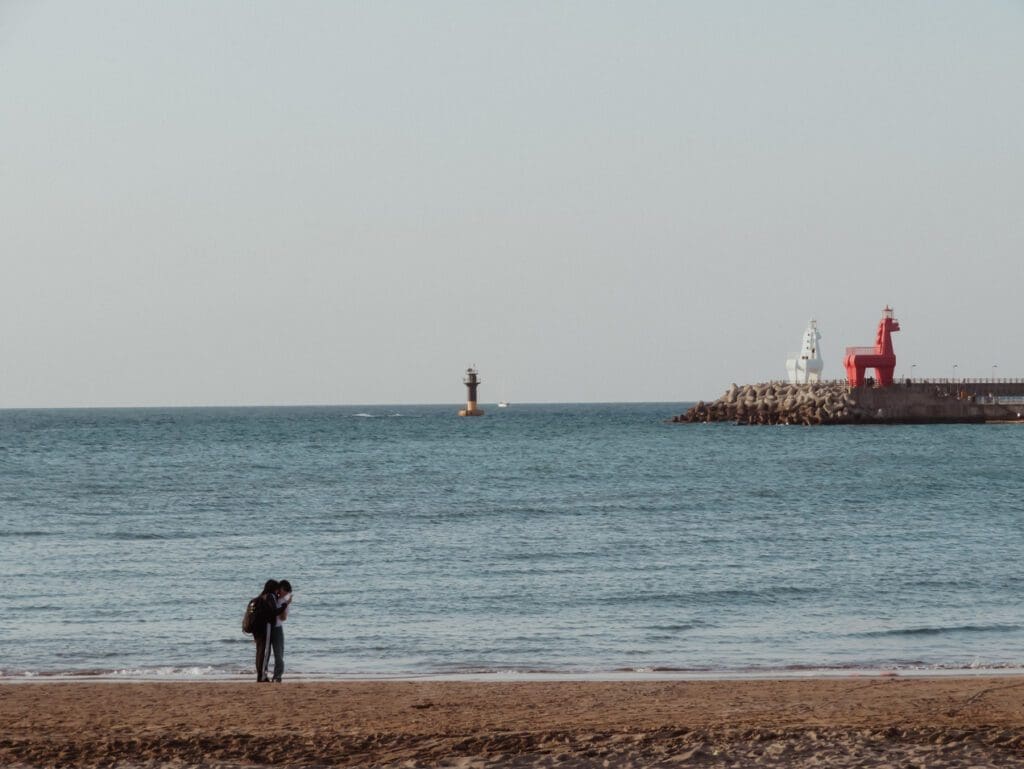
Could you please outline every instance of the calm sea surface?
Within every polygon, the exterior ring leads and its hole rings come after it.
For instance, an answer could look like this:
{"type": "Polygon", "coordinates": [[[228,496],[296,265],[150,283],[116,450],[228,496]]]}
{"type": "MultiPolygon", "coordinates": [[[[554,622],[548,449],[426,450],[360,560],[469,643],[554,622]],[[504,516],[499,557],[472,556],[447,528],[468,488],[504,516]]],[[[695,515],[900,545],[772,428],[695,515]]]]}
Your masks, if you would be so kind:
{"type": "Polygon", "coordinates": [[[453,406],[0,411],[0,562],[7,592],[0,630],[1,675],[98,674],[150,677],[248,674],[253,644],[240,630],[241,610],[268,577],[289,578],[297,589],[294,610],[286,625],[288,675],[364,676],[539,672],[581,674],[626,671],[707,671],[721,673],[821,669],[1010,669],[1024,666],[1024,428],[1016,425],[797,428],[666,424],[684,404],[514,405],[478,419],[458,419],[453,406]]]}

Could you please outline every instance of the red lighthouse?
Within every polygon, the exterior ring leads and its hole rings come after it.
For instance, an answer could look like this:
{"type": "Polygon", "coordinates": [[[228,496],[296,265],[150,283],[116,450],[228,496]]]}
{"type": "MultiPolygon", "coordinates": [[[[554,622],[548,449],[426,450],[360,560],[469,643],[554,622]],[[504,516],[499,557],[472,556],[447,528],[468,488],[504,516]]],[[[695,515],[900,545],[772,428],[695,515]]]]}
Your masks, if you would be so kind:
{"type": "Polygon", "coordinates": [[[848,347],[844,361],[848,382],[853,387],[862,386],[865,382],[865,369],[874,367],[879,387],[892,385],[896,359],[892,345],[891,334],[900,331],[900,324],[893,316],[893,310],[887,305],[878,326],[874,347],[848,347]]]}

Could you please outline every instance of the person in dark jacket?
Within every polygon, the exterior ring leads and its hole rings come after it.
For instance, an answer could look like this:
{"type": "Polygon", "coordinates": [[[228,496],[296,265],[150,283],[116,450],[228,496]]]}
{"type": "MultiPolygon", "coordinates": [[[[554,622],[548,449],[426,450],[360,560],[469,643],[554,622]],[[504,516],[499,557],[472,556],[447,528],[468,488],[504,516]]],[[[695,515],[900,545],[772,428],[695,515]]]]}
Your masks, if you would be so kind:
{"type": "Polygon", "coordinates": [[[269,655],[269,641],[271,637],[271,631],[276,622],[278,615],[286,611],[287,605],[278,606],[277,595],[280,585],[277,580],[271,579],[266,582],[262,592],[259,597],[253,624],[253,637],[256,644],[256,654],[255,658],[257,678],[257,682],[266,682],[270,680],[265,673],[269,655]]]}

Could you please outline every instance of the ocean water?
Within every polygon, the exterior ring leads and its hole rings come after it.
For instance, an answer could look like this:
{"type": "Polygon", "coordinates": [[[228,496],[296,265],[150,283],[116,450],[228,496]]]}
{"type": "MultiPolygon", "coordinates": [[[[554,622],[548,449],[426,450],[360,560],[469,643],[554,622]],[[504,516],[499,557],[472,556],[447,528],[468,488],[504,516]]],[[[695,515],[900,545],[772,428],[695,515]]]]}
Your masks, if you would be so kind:
{"type": "Polygon", "coordinates": [[[728,675],[787,671],[1019,669],[1024,665],[1024,532],[1023,427],[963,425],[813,428],[667,424],[687,404],[513,405],[478,419],[457,419],[455,406],[0,411],[0,557],[7,593],[0,631],[0,675],[249,676],[254,644],[239,628],[243,607],[268,577],[291,579],[297,595],[286,629],[288,677],[665,673],[728,675]]]}

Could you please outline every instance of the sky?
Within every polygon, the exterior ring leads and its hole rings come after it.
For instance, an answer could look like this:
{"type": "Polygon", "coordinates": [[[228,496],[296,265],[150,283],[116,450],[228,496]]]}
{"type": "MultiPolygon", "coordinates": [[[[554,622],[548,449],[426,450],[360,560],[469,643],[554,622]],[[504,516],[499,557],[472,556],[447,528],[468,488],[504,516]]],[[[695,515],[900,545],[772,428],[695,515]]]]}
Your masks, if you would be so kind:
{"type": "Polygon", "coordinates": [[[730,384],[782,378],[810,317],[818,320],[827,377],[841,377],[844,347],[871,344],[883,306],[892,305],[903,329],[894,339],[899,376],[1024,377],[1024,1],[790,2],[405,2],[146,0],[0,0],[0,407],[460,403],[463,371],[474,363],[481,371],[480,402],[686,401],[718,397],[730,384]]]}

